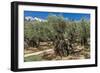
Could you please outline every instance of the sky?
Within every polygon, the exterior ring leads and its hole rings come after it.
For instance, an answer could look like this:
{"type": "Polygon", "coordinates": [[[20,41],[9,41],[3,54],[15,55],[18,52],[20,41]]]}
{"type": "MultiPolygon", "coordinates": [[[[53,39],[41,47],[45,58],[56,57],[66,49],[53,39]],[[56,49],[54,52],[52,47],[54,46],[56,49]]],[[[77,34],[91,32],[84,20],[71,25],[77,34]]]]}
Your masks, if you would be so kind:
{"type": "Polygon", "coordinates": [[[90,20],[90,14],[80,13],[68,13],[54,12],[46,12],[32,11],[24,11],[24,17],[28,16],[41,18],[42,19],[47,19],[48,15],[52,14],[57,15],[62,15],[66,20],[70,19],[79,20],[82,18],[85,18],[86,20],[90,20]]]}

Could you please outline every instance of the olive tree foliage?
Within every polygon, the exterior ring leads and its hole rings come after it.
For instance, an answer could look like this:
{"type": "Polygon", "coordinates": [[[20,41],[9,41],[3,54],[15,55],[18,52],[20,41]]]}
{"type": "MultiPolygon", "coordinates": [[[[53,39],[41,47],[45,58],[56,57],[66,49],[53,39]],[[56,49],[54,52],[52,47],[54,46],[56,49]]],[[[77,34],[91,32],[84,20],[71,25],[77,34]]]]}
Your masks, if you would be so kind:
{"type": "MultiPolygon", "coordinates": [[[[29,39],[29,42],[31,41],[31,42],[38,43],[38,47],[40,42],[43,42],[43,41],[51,41],[54,36],[53,35],[55,34],[53,28],[51,25],[49,25],[47,21],[44,22],[41,22],[36,20],[36,21],[25,21],[25,24],[24,24],[24,36],[27,37],[29,39]]],[[[30,44],[30,43],[29,43],[30,44]]],[[[32,43],[33,44],[33,43],[32,43]]],[[[36,44],[35,44],[36,45],[36,44]]],[[[34,46],[33,47],[34,47],[34,46]]]]}
{"type": "Polygon", "coordinates": [[[67,35],[67,39],[69,40],[70,44],[74,44],[72,43],[76,42],[77,38],[77,33],[78,35],[77,30],[78,32],[77,27],[77,23],[74,21],[72,21],[68,23],[67,26],[66,30],[68,31],[66,31],[67,35]]]}
{"type": "Polygon", "coordinates": [[[81,45],[85,45],[83,46],[88,45],[88,40],[90,40],[90,22],[85,20],[86,19],[82,18],[79,24],[80,26],[79,33],[80,39],[79,37],[81,45]]]}
{"type": "Polygon", "coordinates": [[[24,24],[24,37],[31,38],[32,38],[33,32],[33,27],[32,29],[33,26],[31,22],[29,22],[25,21],[24,24]]]}
{"type": "Polygon", "coordinates": [[[88,41],[86,41],[90,39],[90,22],[89,20],[85,20],[83,17],[82,19],[78,21],[72,20],[65,20],[65,18],[61,15],[57,15],[52,14],[48,15],[48,16],[46,21],[37,21],[39,20],[31,21],[25,21],[24,28],[24,36],[29,39],[29,43],[31,41],[33,45],[35,42],[35,46],[37,43],[39,47],[40,44],[38,43],[42,42],[46,41],[44,42],[52,41],[54,46],[55,46],[56,49],[55,50],[59,52],[59,55],[64,55],[64,53],[67,53],[68,55],[68,48],[69,50],[68,46],[71,46],[69,47],[73,48],[73,45],[71,44],[78,43],[76,44],[81,43],[81,45],[85,45],[84,46],[88,44],[88,41]]]}
{"type": "Polygon", "coordinates": [[[54,15],[50,15],[49,17],[48,15],[48,21],[49,25],[51,25],[54,29],[57,35],[57,33],[64,33],[65,31],[66,26],[66,22],[63,16],[59,15],[59,16],[54,15]]]}
{"type": "Polygon", "coordinates": [[[62,56],[60,57],[67,55],[68,55],[68,45],[66,41],[65,40],[65,36],[64,36],[66,32],[66,21],[63,16],[59,15],[59,16],[54,15],[50,15],[49,17],[48,15],[48,20],[49,26],[50,24],[53,28],[55,34],[53,34],[55,38],[54,39],[54,43],[55,49],[54,49],[56,54],[62,56]]]}

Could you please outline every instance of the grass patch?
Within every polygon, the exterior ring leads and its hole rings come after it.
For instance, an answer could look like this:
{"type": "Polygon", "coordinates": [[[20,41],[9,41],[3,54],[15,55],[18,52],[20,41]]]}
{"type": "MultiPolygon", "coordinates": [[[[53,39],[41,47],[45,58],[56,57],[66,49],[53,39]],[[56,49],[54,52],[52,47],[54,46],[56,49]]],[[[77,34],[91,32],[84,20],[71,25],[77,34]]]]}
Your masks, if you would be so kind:
{"type": "Polygon", "coordinates": [[[35,55],[27,57],[24,58],[24,62],[28,62],[35,61],[41,61],[42,59],[42,57],[38,55],[35,55]]]}

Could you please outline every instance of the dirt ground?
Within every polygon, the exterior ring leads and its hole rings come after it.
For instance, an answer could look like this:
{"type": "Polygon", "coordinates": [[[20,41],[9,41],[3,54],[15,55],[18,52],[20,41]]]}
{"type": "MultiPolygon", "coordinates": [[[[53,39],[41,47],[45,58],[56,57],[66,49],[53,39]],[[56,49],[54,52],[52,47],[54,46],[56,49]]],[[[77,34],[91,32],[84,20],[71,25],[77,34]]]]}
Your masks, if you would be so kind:
{"type": "Polygon", "coordinates": [[[54,48],[55,47],[51,45],[47,46],[49,45],[42,45],[38,48],[35,48],[31,47],[26,50],[24,50],[25,60],[28,61],[35,61],[42,60],[40,61],[49,60],[74,60],[85,59],[89,59],[90,57],[90,49],[89,48],[85,48],[82,46],[78,46],[80,45],[75,46],[75,52],[67,56],[62,57],[55,55],[54,48]],[[39,60],[38,58],[39,56],[39,60]]]}

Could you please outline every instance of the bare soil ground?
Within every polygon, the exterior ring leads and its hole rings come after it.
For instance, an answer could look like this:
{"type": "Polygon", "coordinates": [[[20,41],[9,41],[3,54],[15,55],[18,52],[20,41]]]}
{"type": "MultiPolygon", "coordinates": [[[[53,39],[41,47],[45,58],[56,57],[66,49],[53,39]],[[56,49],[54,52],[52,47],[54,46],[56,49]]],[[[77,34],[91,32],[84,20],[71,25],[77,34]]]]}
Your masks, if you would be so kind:
{"type": "Polygon", "coordinates": [[[42,60],[40,61],[47,60],[72,60],[85,59],[89,59],[90,57],[90,49],[89,48],[85,48],[82,46],[78,45],[74,47],[74,52],[68,56],[65,56],[61,58],[60,56],[56,56],[54,50],[54,46],[50,45],[42,44],[42,46],[41,44],[39,48],[35,48],[31,47],[24,51],[24,56],[26,61],[35,61],[42,60]],[[39,57],[39,59],[35,58],[34,60],[34,57],[39,57]]]}

